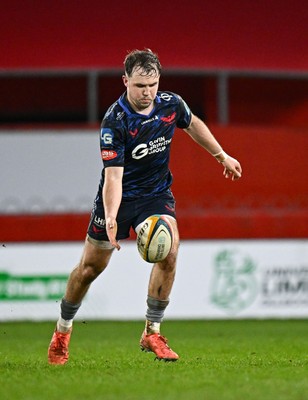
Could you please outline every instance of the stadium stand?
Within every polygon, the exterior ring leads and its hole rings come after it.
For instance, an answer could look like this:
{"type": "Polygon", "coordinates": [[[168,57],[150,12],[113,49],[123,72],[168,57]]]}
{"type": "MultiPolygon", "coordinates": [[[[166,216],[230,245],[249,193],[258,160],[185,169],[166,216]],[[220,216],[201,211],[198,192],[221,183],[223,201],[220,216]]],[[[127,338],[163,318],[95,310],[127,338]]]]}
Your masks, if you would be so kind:
{"type": "MultiPolygon", "coordinates": [[[[100,1],[81,2],[72,7],[68,2],[49,7],[44,2],[19,8],[14,0],[7,4],[0,16],[0,36],[6,38],[5,56],[0,60],[0,143],[2,129],[13,132],[21,127],[73,126],[98,128],[100,119],[108,106],[122,91],[121,75],[123,55],[132,48],[150,47],[159,54],[165,70],[160,87],[180,93],[197,115],[203,117],[230,153],[238,157],[244,168],[243,180],[231,185],[221,177],[221,169],[212,166],[213,160],[202,155],[199,148],[187,142],[185,135],[178,133],[174,142],[174,153],[171,166],[175,178],[174,189],[177,199],[177,210],[183,239],[196,238],[308,238],[308,195],[306,150],[308,146],[308,53],[306,49],[308,33],[307,8],[304,1],[282,2],[278,14],[276,2],[261,1],[256,3],[241,1],[236,8],[227,5],[225,1],[207,2],[195,0],[176,5],[176,11],[172,2],[154,3],[159,12],[144,18],[141,9],[132,15],[114,3],[103,7],[100,1]],[[187,169],[183,171],[182,156],[187,163],[187,169]]],[[[63,214],[50,215],[0,214],[0,241],[50,241],[83,240],[89,214],[63,214]],[[69,227],[73,220],[73,234],[69,227]]]]}

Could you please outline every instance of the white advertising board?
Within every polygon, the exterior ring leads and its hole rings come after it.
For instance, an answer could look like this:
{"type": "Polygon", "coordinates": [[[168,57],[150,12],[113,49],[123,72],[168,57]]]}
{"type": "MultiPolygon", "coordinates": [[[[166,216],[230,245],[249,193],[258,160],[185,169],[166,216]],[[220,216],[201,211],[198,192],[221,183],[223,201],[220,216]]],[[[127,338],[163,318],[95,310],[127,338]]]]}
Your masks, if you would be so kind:
{"type": "MultiPolygon", "coordinates": [[[[169,305],[164,319],[214,319],[237,318],[308,318],[308,240],[252,240],[246,241],[230,240],[228,241],[182,241],[179,253],[177,274],[169,305]]],[[[64,292],[68,275],[81,256],[83,243],[33,244],[7,244],[0,247],[0,320],[54,320],[58,318],[60,300],[64,292]]],[[[131,320],[144,318],[146,307],[147,284],[152,266],[141,259],[133,241],[122,241],[122,248],[119,252],[115,251],[109,266],[93,284],[82,305],[76,318],[80,320],[109,319],[131,320]]]]}
{"type": "Polygon", "coordinates": [[[102,167],[99,145],[99,130],[49,130],[21,131],[2,131],[0,137],[0,180],[1,184],[0,197],[0,214],[34,213],[89,212],[92,208],[93,201],[96,195],[102,167]]]}

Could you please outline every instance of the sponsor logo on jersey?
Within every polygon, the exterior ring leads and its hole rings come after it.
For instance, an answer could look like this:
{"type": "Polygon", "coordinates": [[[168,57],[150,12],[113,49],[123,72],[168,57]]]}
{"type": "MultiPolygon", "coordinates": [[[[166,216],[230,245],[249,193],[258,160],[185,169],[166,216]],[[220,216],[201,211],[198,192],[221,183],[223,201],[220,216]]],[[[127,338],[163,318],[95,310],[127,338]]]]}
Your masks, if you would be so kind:
{"type": "Polygon", "coordinates": [[[147,147],[147,144],[140,144],[133,149],[132,154],[132,158],[136,159],[140,159],[144,157],[148,154],[149,150],[147,147]]]}
{"type": "Polygon", "coordinates": [[[174,121],[176,116],[176,112],[173,112],[170,116],[164,117],[159,118],[168,125],[172,124],[174,121]]]}
{"type": "Polygon", "coordinates": [[[105,219],[98,217],[100,216],[95,215],[94,220],[94,224],[101,227],[104,227],[106,223],[105,219]]]}
{"type": "Polygon", "coordinates": [[[142,122],[141,125],[143,125],[151,122],[155,120],[158,120],[158,116],[157,115],[149,119],[142,122]]]}
{"type": "Polygon", "coordinates": [[[167,145],[171,143],[172,139],[167,139],[163,136],[151,141],[147,144],[143,143],[144,144],[140,144],[133,149],[132,154],[132,158],[137,159],[137,160],[142,158],[146,156],[165,151],[167,146],[167,145]]]}
{"type": "Polygon", "coordinates": [[[105,219],[98,217],[100,216],[95,215],[94,218],[93,220],[92,218],[92,223],[91,228],[92,228],[94,233],[99,234],[97,233],[103,232],[104,228],[106,224],[106,223],[105,219]]]}
{"type": "Polygon", "coordinates": [[[104,145],[108,145],[112,144],[113,140],[113,135],[112,131],[108,128],[102,128],[101,131],[101,139],[104,145]]]}
{"type": "Polygon", "coordinates": [[[117,155],[116,151],[112,150],[105,150],[105,149],[101,151],[101,153],[102,159],[108,161],[106,160],[111,160],[117,157],[117,155]]]}
{"type": "Polygon", "coordinates": [[[161,93],[160,98],[166,101],[170,101],[173,97],[171,94],[167,93],[161,93]]]}
{"type": "Polygon", "coordinates": [[[124,117],[125,113],[123,110],[122,112],[118,112],[117,115],[116,120],[120,120],[124,117]]]}

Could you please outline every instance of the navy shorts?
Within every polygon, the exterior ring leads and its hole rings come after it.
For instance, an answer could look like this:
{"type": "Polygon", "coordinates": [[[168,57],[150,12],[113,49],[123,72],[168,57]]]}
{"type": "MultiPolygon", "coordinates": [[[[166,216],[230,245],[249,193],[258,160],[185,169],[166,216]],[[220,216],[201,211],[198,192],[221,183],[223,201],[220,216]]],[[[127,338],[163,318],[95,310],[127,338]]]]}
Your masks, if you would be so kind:
{"type": "MultiPolygon", "coordinates": [[[[135,200],[126,201],[122,201],[120,205],[117,217],[117,224],[118,226],[116,239],[119,240],[125,239],[129,237],[131,228],[135,229],[136,227],[148,217],[155,214],[160,214],[169,215],[176,218],[175,209],[175,200],[171,191],[158,195],[156,195],[150,198],[143,198],[135,200]]],[[[105,216],[101,196],[97,196],[92,211],[87,233],[93,239],[101,241],[109,241],[106,230],[105,216]]]]}

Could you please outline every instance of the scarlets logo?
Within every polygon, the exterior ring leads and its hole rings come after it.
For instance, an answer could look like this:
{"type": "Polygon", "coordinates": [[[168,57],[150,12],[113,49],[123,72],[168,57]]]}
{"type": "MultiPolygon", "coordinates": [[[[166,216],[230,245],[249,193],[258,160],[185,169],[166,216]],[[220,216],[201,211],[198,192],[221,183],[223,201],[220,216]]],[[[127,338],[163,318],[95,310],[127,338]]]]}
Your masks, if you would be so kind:
{"type": "Polygon", "coordinates": [[[117,157],[117,155],[116,151],[112,150],[102,150],[101,152],[102,160],[111,160],[117,157]]]}
{"type": "Polygon", "coordinates": [[[170,116],[164,117],[159,118],[168,125],[170,125],[174,121],[176,116],[176,112],[172,113],[170,116]]]}

